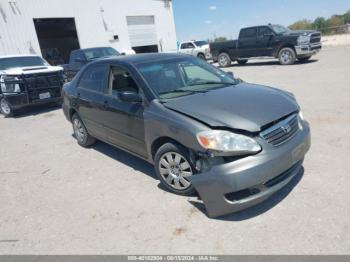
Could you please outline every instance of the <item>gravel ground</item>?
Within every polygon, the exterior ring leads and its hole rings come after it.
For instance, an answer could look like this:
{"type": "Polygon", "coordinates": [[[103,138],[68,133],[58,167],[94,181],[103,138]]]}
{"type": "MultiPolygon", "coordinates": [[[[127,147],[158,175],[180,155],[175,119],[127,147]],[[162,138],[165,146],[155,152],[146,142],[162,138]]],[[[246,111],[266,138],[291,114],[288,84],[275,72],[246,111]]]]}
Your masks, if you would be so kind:
{"type": "Polygon", "coordinates": [[[84,149],[78,146],[72,136],[71,126],[65,119],[61,110],[56,108],[31,110],[26,114],[14,119],[0,118],[0,148],[0,254],[197,254],[201,253],[212,254],[350,254],[350,200],[349,196],[350,180],[350,46],[324,50],[309,63],[290,66],[279,66],[275,61],[263,60],[249,62],[246,66],[233,66],[229,69],[245,81],[274,86],[295,93],[312,128],[313,146],[306,159],[304,175],[296,179],[288,186],[265,203],[245,211],[218,219],[208,219],[199,205],[194,205],[195,198],[179,197],[163,190],[154,176],[152,166],[141,160],[103,143],[99,143],[91,149],[84,149]]]}

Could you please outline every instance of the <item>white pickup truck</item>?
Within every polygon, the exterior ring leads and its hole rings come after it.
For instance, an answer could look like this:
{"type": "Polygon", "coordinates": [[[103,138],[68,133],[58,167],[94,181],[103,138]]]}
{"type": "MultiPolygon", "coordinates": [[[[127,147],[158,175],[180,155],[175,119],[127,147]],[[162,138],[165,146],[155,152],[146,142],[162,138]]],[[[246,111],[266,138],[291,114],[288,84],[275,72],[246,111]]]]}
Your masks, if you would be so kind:
{"type": "Polygon", "coordinates": [[[178,52],[184,54],[192,55],[204,60],[208,60],[212,59],[212,58],[208,41],[193,41],[195,40],[192,41],[182,42],[179,47],[179,48],[178,52]]]}
{"type": "Polygon", "coordinates": [[[12,116],[16,110],[33,104],[54,103],[61,103],[61,90],[64,82],[63,71],[63,67],[51,66],[41,57],[34,55],[14,55],[12,56],[0,56],[0,111],[5,117],[12,116]]]}

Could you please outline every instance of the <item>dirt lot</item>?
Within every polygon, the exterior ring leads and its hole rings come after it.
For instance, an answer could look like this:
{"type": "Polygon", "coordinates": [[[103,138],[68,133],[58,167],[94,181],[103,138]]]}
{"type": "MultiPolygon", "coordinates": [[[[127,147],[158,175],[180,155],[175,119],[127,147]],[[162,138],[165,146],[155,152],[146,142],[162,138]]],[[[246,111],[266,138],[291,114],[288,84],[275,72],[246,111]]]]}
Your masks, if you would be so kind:
{"type": "Polygon", "coordinates": [[[229,69],[245,81],[275,86],[295,93],[312,128],[313,146],[305,161],[305,175],[297,179],[267,202],[243,212],[218,219],[209,219],[201,212],[201,206],[191,204],[196,198],[180,197],[166,192],[158,187],[159,183],[154,177],[152,167],[145,162],[102,143],[88,149],[79,148],[72,136],[71,126],[65,119],[61,110],[56,108],[31,110],[28,114],[12,119],[0,118],[0,254],[168,254],[233,254],[350,254],[350,109],[350,46],[325,50],[309,63],[290,66],[280,66],[274,61],[254,61],[245,66],[233,66],[229,69]]]}

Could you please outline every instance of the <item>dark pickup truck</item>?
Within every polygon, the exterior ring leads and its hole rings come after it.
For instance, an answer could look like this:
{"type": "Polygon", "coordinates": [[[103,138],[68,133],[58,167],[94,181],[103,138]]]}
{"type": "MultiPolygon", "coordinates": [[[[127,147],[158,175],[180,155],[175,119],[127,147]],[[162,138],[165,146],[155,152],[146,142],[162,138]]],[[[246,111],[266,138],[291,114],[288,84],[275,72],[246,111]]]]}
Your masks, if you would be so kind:
{"type": "Polygon", "coordinates": [[[240,64],[246,64],[250,58],[261,57],[271,57],[278,58],[281,65],[289,65],[294,64],[297,60],[304,62],[308,60],[322,48],[321,41],[321,36],[320,32],[310,30],[300,31],[293,31],[281,25],[269,25],[265,26],[258,26],[241,29],[238,40],[233,40],[221,42],[215,42],[210,44],[210,48],[214,62],[218,62],[221,67],[229,67],[233,61],[237,61],[240,64]]]}
{"type": "Polygon", "coordinates": [[[97,59],[102,58],[111,57],[120,55],[119,52],[114,49],[110,47],[98,47],[94,48],[80,49],[72,51],[70,55],[69,64],[67,64],[63,65],[66,81],[71,81],[78,72],[87,64],[97,59]]]}

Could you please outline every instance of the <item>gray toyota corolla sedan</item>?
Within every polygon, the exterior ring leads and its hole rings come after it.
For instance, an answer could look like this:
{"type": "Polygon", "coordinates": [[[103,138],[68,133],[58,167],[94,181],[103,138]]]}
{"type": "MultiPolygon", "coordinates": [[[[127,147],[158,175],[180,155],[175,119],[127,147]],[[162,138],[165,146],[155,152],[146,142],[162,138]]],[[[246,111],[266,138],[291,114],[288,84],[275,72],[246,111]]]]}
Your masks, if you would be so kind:
{"type": "Polygon", "coordinates": [[[301,171],[304,157],[310,147],[310,132],[309,125],[304,119],[294,96],[290,93],[270,87],[245,83],[209,64],[193,57],[175,54],[146,54],[105,59],[93,62],[80,71],[74,79],[63,88],[64,99],[63,110],[68,120],[72,122],[74,133],[79,144],[85,147],[90,146],[98,139],[120,148],[153,164],[158,178],[166,188],[177,194],[190,195],[197,192],[205,205],[209,216],[214,217],[241,210],[261,202],[283,187],[301,171]]]}

